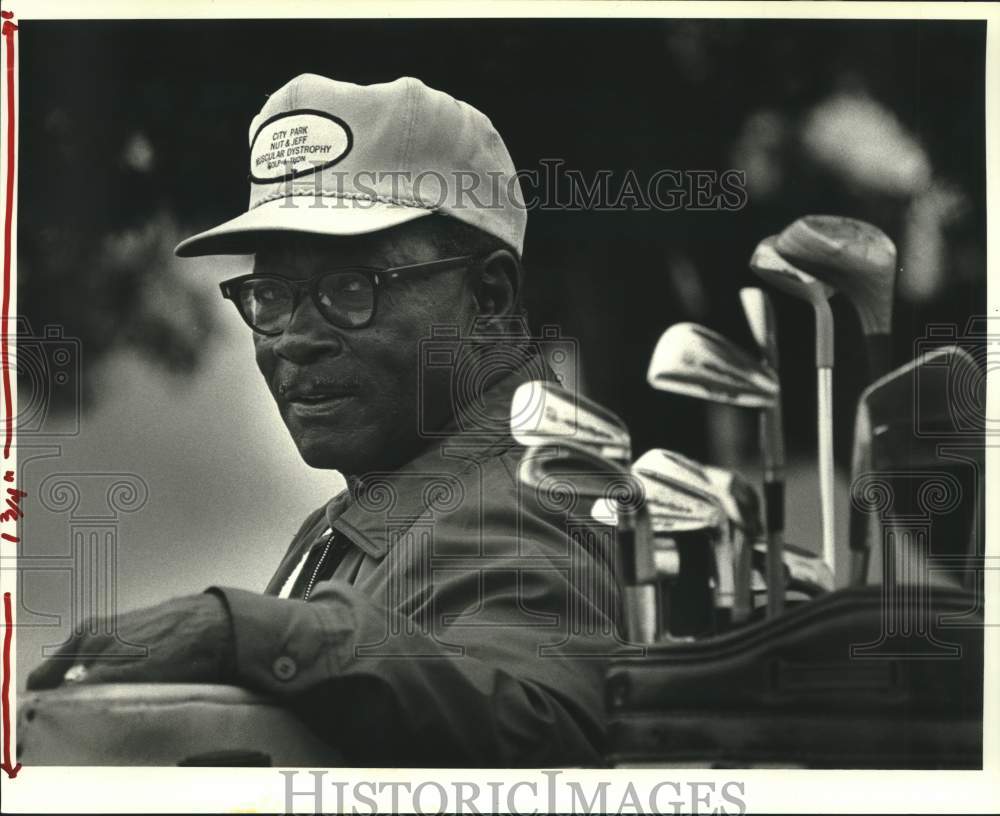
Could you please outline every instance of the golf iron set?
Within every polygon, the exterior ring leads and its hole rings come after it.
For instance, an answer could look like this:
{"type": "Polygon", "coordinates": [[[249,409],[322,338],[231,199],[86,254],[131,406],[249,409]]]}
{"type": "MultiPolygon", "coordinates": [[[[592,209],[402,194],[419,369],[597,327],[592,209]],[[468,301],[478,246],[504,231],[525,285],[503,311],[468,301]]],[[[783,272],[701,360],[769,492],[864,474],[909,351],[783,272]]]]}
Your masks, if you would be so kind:
{"type": "MultiPolygon", "coordinates": [[[[768,617],[779,615],[787,602],[807,600],[837,587],[833,444],[834,314],[829,301],[841,294],[856,312],[864,336],[870,383],[858,402],[852,463],[852,481],[865,473],[941,464],[940,453],[932,443],[913,444],[917,421],[934,421],[950,439],[976,419],[956,420],[948,391],[950,380],[982,381],[981,369],[967,352],[955,346],[940,348],[890,372],[890,340],[897,252],[890,238],[871,224],[842,216],[808,215],[757,244],[748,264],[754,273],[773,288],[813,306],[817,395],[817,449],[821,538],[820,554],[785,543],[785,458],[775,310],[767,293],[756,286],[740,290],[740,301],[758,351],[752,355],[714,331],[689,322],[669,326],[654,348],[646,378],[653,389],[757,411],[763,505],[753,485],[736,472],[697,462],[677,452],[654,448],[631,463],[631,441],[625,422],[602,406],[547,382],[525,383],[512,403],[512,433],[528,450],[520,473],[523,483],[537,485],[558,472],[585,488],[577,495],[590,505],[590,517],[622,532],[618,566],[630,604],[629,637],[646,643],[663,636],[699,636],[755,618],[762,596],[768,617]]],[[[849,528],[849,585],[865,583],[875,534],[873,517],[855,500],[849,528]]],[[[981,516],[983,503],[981,485],[973,507],[981,516]]],[[[976,523],[962,528],[967,540],[976,536],[976,523]]]]}
{"type": "MultiPolygon", "coordinates": [[[[822,558],[826,565],[819,576],[823,585],[836,585],[836,537],[834,495],[833,416],[834,317],[829,300],[841,293],[856,312],[865,340],[870,380],[888,376],[897,251],[892,241],[877,227],[856,219],[830,215],[808,215],[758,243],[748,265],[757,276],[778,290],[812,305],[815,317],[815,361],[817,373],[817,429],[822,558]]],[[[787,584],[781,580],[789,560],[782,555],[784,519],[784,449],[776,322],[769,296],[761,289],[750,287],[739,292],[743,310],[760,354],[756,360],[718,334],[686,322],[669,328],[658,342],[649,366],[648,381],[655,388],[715,402],[758,409],[763,480],[766,546],[765,581],[768,588],[768,615],[773,616],[782,612],[787,584]]],[[[852,566],[852,581],[862,568],[857,555],[852,566]]],[[[852,518],[852,530],[861,523],[852,518]]]]}
{"type": "MultiPolygon", "coordinates": [[[[664,638],[705,636],[748,620],[755,607],[752,576],[757,575],[757,587],[763,582],[753,549],[761,529],[758,497],[754,488],[736,473],[698,463],[678,453],[656,449],[646,452],[632,465],[630,436],[623,421],[601,405],[544,380],[521,384],[511,403],[511,428],[514,438],[528,449],[518,470],[521,483],[539,492],[569,491],[593,521],[617,527],[615,567],[625,593],[625,635],[632,642],[651,643],[664,638]]],[[[802,587],[828,587],[806,570],[791,564],[781,567],[782,590],[798,573],[802,587]]]]}

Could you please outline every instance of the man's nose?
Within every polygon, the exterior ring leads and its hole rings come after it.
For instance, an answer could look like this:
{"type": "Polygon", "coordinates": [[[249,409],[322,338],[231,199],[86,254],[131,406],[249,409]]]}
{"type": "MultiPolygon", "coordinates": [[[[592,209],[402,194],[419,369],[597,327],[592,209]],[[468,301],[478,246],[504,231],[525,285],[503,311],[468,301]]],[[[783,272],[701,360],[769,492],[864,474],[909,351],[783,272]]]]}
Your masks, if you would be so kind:
{"type": "Polygon", "coordinates": [[[318,358],[339,355],[343,350],[343,342],[338,329],[326,320],[318,311],[311,297],[305,295],[297,305],[283,333],[277,337],[273,349],[278,356],[297,364],[308,364],[318,358]]]}

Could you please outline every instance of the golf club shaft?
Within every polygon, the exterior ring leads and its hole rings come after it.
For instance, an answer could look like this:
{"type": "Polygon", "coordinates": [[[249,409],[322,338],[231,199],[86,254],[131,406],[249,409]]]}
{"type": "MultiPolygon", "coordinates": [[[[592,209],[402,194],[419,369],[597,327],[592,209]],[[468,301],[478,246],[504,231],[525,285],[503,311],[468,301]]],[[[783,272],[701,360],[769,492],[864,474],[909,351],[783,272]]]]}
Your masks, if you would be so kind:
{"type": "Polygon", "coordinates": [[[659,640],[659,617],[657,593],[657,588],[655,584],[642,584],[624,587],[625,633],[628,642],[642,644],[653,644],[659,640]]]}
{"type": "Polygon", "coordinates": [[[621,569],[620,580],[624,586],[623,604],[625,619],[625,635],[628,642],[646,644],[655,643],[659,638],[660,609],[658,605],[653,533],[648,512],[644,506],[637,510],[621,512],[622,524],[619,531],[619,546],[621,569]]]}
{"type": "Polygon", "coordinates": [[[764,475],[765,525],[767,537],[767,568],[766,572],[768,617],[773,617],[781,613],[784,607],[785,578],[783,556],[784,508],[785,500],[784,449],[780,400],[773,408],[761,411],[759,421],[762,458],[764,462],[764,475]]]}
{"type": "Polygon", "coordinates": [[[818,456],[822,529],[822,553],[824,561],[835,575],[835,540],[834,464],[833,457],[833,418],[832,367],[822,367],[817,369],[818,429],[818,456]]]}
{"type": "Polygon", "coordinates": [[[767,520],[767,567],[766,572],[768,617],[778,616],[784,609],[785,576],[783,558],[783,550],[784,480],[764,483],[767,520]]]}
{"type": "MultiPolygon", "coordinates": [[[[849,565],[848,586],[861,586],[866,584],[870,565],[870,548],[873,527],[876,523],[871,515],[851,501],[849,518],[849,543],[851,560],[849,565]]],[[[868,364],[868,382],[870,383],[883,377],[889,372],[890,362],[890,335],[886,333],[865,334],[866,351],[868,364]]],[[[852,461],[852,479],[857,477],[862,471],[860,464],[852,461]]],[[[857,450],[857,439],[853,446],[857,450]]],[[[859,429],[855,428],[856,435],[859,429]]]]}
{"type": "Polygon", "coordinates": [[[732,539],[726,535],[718,535],[714,543],[716,571],[716,607],[730,610],[731,616],[735,598],[735,555],[732,539]]]}
{"type": "Polygon", "coordinates": [[[752,541],[745,531],[740,530],[733,536],[734,568],[734,596],[732,616],[733,623],[744,623],[751,617],[753,610],[752,587],[752,541]]]}
{"type": "MultiPolygon", "coordinates": [[[[866,508],[858,504],[859,497],[854,497],[850,503],[849,520],[849,541],[850,557],[848,581],[848,586],[862,586],[866,584],[870,567],[870,549],[873,538],[877,538],[877,533],[873,533],[873,528],[877,526],[877,520],[866,508]]],[[[853,465],[852,470],[852,479],[856,479],[864,472],[860,466],[853,465]]]]}

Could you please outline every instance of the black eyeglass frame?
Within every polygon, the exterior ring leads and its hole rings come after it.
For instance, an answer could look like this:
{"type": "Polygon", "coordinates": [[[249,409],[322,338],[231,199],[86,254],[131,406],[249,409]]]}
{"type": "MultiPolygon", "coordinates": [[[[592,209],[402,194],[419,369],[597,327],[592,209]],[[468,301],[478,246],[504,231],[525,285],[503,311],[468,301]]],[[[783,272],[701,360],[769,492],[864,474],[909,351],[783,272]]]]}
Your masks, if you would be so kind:
{"type": "Polygon", "coordinates": [[[280,275],[251,273],[222,281],[219,285],[223,298],[232,301],[242,319],[255,333],[267,336],[277,336],[283,333],[299,305],[305,292],[309,294],[318,313],[331,325],[345,330],[362,329],[372,324],[378,311],[379,291],[389,282],[405,274],[417,274],[421,272],[441,272],[465,266],[470,266],[477,261],[477,256],[458,256],[395,267],[381,268],[358,266],[342,267],[326,270],[304,280],[291,279],[280,275]],[[373,291],[371,315],[366,321],[358,325],[342,326],[332,321],[325,311],[319,299],[319,282],[326,276],[344,273],[358,273],[368,278],[373,291]],[[292,294],[292,306],[285,326],[280,330],[268,332],[255,327],[241,308],[238,296],[240,285],[249,280],[267,280],[278,281],[290,287],[292,294]]]}

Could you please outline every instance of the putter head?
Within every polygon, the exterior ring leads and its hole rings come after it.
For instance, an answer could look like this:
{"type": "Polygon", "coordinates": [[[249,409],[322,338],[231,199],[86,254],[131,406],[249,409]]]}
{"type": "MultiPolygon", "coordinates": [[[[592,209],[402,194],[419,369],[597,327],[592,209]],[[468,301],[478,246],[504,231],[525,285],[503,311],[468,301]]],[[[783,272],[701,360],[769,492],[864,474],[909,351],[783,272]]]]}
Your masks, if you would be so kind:
{"type": "Polygon", "coordinates": [[[759,277],[779,290],[799,299],[808,301],[815,306],[826,303],[836,291],[834,287],[792,264],[779,252],[776,246],[777,236],[769,236],[758,243],[750,260],[750,267],[759,277]]]}
{"type": "Polygon", "coordinates": [[[511,405],[511,433],[518,443],[528,448],[545,445],[561,445],[566,442],[589,449],[598,456],[626,468],[631,458],[631,444],[629,431],[621,418],[594,401],[549,382],[536,380],[522,383],[514,393],[511,405]]]}
{"type": "Polygon", "coordinates": [[[740,290],[739,294],[744,313],[754,339],[761,351],[763,357],[771,368],[778,372],[779,364],[777,341],[777,326],[772,301],[762,289],[755,287],[745,287],[740,290]]]}
{"type": "Polygon", "coordinates": [[[776,403],[779,387],[777,376],[773,370],[717,333],[692,323],[678,323],[667,329],[657,343],[647,373],[647,380],[653,388],[720,403],[753,408],[770,408],[776,403]]]}
{"type": "Polygon", "coordinates": [[[776,251],[794,266],[833,286],[850,300],[858,314],[865,335],[888,335],[891,329],[897,262],[896,247],[890,238],[874,225],[856,219],[831,215],[809,215],[798,219],[779,234],[775,242],[776,251]]]}

